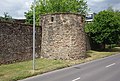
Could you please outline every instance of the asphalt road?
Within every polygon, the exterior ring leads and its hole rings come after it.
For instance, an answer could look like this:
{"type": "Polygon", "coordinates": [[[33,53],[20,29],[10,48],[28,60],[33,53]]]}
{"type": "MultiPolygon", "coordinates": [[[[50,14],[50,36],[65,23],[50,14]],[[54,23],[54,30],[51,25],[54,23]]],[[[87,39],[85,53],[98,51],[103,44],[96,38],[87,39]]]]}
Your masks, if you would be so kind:
{"type": "Polygon", "coordinates": [[[104,58],[97,60],[81,64],[70,67],[64,69],[58,70],[51,72],[36,76],[22,80],[20,81],[120,81],[120,54],[116,54],[118,55],[109,56],[111,57],[104,58]]]}

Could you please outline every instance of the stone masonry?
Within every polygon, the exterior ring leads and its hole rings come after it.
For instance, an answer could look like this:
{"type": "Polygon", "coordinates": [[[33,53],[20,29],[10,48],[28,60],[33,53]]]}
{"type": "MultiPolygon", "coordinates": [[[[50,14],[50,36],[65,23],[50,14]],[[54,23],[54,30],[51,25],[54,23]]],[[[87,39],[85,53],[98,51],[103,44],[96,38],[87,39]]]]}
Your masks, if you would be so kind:
{"type": "Polygon", "coordinates": [[[86,38],[84,30],[84,24],[83,17],[81,15],[72,13],[58,13],[54,14],[50,14],[42,15],[41,20],[42,32],[42,36],[41,53],[42,57],[53,59],[77,59],[84,58],[86,55],[86,38]]]}
{"type": "MultiPolygon", "coordinates": [[[[32,29],[32,25],[29,25],[17,23],[3,22],[0,21],[0,64],[5,64],[21,61],[32,59],[32,33],[33,33],[32,29]]],[[[40,57],[41,41],[41,29],[40,27],[36,27],[36,56],[39,57],[40,57]]]]}

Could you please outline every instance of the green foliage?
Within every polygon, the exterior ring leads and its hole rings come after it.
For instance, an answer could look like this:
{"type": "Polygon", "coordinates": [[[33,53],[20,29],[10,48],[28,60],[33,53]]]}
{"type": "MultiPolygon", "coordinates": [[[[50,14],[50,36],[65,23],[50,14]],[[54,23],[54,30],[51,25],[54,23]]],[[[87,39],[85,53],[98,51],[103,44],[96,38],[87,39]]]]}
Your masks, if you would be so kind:
{"type": "Polygon", "coordinates": [[[118,11],[109,10],[105,10],[100,12],[95,16],[95,17],[93,22],[88,24],[87,25],[85,31],[86,29],[86,31],[90,36],[93,42],[97,43],[98,44],[117,44],[119,42],[120,38],[120,12],[118,11]]]}
{"type": "MultiPolygon", "coordinates": [[[[36,9],[35,7],[36,11],[35,13],[36,15],[36,21],[37,23],[35,24],[39,25],[39,21],[40,17],[38,17],[42,14],[51,13],[66,12],[79,13],[83,15],[84,13],[85,15],[87,8],[88,10],[87,5],[85,0],[37,0],[36,5],[36,9]]],[[[30,10],[29,11],[25,13],[26,21],[27,23],[32,24],[33,22],[32,17],[33,19],[32,15],[33,17],[33,5],[32,5],[30,10]]]]}
{"type": "Polygon", "coordinates": [[[13,18],[6,12],[4,12],[4,17],[0,17],[0,21],[3,21],[14,22],[13,18]]]}

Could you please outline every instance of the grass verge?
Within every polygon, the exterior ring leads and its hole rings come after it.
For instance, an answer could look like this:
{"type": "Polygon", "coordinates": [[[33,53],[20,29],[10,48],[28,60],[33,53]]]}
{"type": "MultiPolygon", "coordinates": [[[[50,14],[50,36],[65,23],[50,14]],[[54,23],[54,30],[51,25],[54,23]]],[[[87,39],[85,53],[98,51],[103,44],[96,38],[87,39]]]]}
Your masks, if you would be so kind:
{"type": "Polygon", "coordinates": [[[7,65],[1,65],[0,68],[0,81],[15,81],[21,79],[23,79],[27,77],[33,76],[35,75],[44,73],[50,71],[66,67],[73,65],[82,63],[97,59],[109,56],[115,54],[119,53],[120,49],[120,48],[116,48],[112,49],[113,51],[109,52],[103,52],[93,51],[91,50],[86,53],[90,55],[91,56],[85,59],[72,61],[68,60],[58,60],[42,59],[36,59],[36,69],[34,73],[32,71],[32,61],[28,61],[16,63],[7,65]],[[114,51],[115,50],[117,49],[117,51],[114,51]]]}

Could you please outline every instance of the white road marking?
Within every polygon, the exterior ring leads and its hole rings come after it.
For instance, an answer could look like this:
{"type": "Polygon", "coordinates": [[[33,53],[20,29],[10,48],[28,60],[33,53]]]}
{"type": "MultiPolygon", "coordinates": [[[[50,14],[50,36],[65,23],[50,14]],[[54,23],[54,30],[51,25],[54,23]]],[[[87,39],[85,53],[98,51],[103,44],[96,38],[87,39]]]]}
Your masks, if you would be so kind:
{"type": "Polygon", "coordinates": [[[112,66],[116,64],[117,63],[112,63],[114,64],[111,64],[105,67],[107,68],[112,66]]]}
{"type": "Polygon", "coordinates": [[[80,77],[77,78],[71,81],[76,81],[80,79],[80,77]]]}

